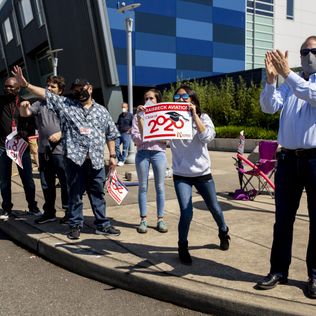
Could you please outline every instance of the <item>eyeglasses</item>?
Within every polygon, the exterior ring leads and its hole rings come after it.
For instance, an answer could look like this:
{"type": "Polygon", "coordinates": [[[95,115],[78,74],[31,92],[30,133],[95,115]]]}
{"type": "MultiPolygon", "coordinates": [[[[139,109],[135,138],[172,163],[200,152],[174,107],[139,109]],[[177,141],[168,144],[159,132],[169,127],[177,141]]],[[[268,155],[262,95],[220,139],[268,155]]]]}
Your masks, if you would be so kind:
{"type": "Polygon", "coordinates": [[[146,100],[145,101],[151,100],[151,101],[155,99],[154,97],[148,97],[144,99],[146,100]]]}
{"type": "Polygon", "coordinates": [[[305,48],[303,49],[301,49],[300,52],[301,56],[307,56],[310,52],[315,55],[316,55],[316,48],[310,48],[312,49],[305,48]]]}
{"type": "Polygon", "coordinates": [[[189,99],[190,97],[190,95],[186,93],[184,94],[175,94],[173,98],[175,101],[180,100],[181,98],[185,101],[189,99]]]}

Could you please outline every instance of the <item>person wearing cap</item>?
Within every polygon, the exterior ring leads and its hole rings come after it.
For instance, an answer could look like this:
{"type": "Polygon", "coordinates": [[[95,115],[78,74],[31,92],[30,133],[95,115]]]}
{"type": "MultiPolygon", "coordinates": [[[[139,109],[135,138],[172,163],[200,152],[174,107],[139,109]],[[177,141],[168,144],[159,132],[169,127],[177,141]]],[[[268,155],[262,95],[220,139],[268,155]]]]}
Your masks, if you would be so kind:
{"type": "Polygon", "coordinates": [[[18,66],[14,66],[13,73],[21,86],[39,97],[46,100],[46,106],[55,111],[60,118],[64,140],[63,144],[65,153],[67,179],[69,191],[68,209],[69,215],[69,224],[70,230],[67,236],[70,239],[79,239],[81,230],[84,222],[82,197],[85,191],[87,192],[95,219],[96,230],[96,234],[118,236],[120,231],[112,226],[109,219],[105,216],[106,210],[106,204],[104,198],[105,168],[104,167],[104,147],[106,142],[110,154],[109,165],[110,169],[116,168],[115,139],[120,135],[112,118],[107,110],[101,105],[95,102],[92,98],[93,87],[86,79],[76,79],[73,83],[71,87],[73,94],[73,98],[66,97],[57,95],[45,89],[31,84],[27,82],[23,75],[22,69],[18,66]]]}
{"type": "MultiPolygon", "coordinates": [[[[31,104],[27,101],[21,102],[20,113],[22,117],[28,117],[32,116],[36,118],[39,135],[39,168],[41,184],[45,202],[43,206],[44,214],[35,220],[35,223],[42,224],[49,222],[53,222],[57,220],[56,215],[55,201],[56,199],[56,176],[58,177],[61,188],[61,195],[62,207],[65,211],[65,216],[61,219],[61,223],[66,223],[68,220],[68,190],[62,142],[62,137],[60,121],[56,113],[47,107],[46,106],[46,101],[42,100],[31,104]]],[[[62,95],[65,87],[65,79],[60,76],[49,76],[46,81],[46,87],[49,91],[58,95],[62,95]]]]}
{"type": "Polygon", "coordinates": [[[288,52],[283,53],[279,50],[266,53],[265,64],[267,81],[260,97],[261,108],[263,112],[272,114],[281,111],[278,137],[278,141],[281,146],[281,150],[278,156],[277,168],[275,176],[275,220],[271,253],[270,258],[270,273],[256,284],[256,289],[267,290],[272,289],[278,284],[284,284],[288,282],[288,274],[291,261],[291,253],[293,238],[293,226],[304,188],[305,189],[308,203],[309,225],[309,236],[306,259],[308,279],[306,285],[308,298],[316,299],[316,166],[316,46],[316,36],[310,36],[301,45],[300,52],[302,71],[300,75],[290,70],[288,63],[288,52]],[[276,80],[278,75],[284,77],[284,83],[277,88],[276,80]]]}

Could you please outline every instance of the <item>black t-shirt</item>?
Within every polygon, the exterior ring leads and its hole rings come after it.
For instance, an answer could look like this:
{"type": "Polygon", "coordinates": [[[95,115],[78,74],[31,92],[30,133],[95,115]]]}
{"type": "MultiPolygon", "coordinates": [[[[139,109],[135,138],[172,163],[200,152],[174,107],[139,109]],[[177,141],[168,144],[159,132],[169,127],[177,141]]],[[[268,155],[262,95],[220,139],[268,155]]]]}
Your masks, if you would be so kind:
{"type": "Polygon", "coordinates": [[[0,146],[3,147],[5,146],[5,140],[8,135],[12,132],[12,127],[15,123],[20,136],[26,140],[28,136],[32,136],[35,135],[35,120],[33,117],[27,118],[21,117],[19,111],[20,98],[18,96],[6,95],[0,95],[0,146]]]}
{"type": "Polygon", "coordinates": [[[132,126],[133,116],[131,113],[127,112],[123,113],[121,113],[118,118],[117,124],[116,124],[118,129],[120,133],[125,133],[129,130],[130,130],[132,126]]]}

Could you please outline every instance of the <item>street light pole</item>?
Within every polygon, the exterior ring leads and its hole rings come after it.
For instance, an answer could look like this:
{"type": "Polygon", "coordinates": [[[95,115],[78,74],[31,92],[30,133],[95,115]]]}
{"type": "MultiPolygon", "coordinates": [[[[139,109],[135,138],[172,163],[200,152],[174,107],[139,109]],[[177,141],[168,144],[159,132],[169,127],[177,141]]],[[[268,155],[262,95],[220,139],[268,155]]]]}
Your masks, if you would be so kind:
{"type": "Polygon", "coordinates": [[[52,57],[53,69],[53,75],[56,76],[57,76],[58,71],[57,73],[58,60],[57,55],[58,57],[58,52],[64,51],[63,50],[61,47],[60,49],[48,50],[47,52],[49,55],[50,53],[52,57]]]}
{"type": "MultiPolygon", "coordinates": [[[[128,92],[128,96],[129,112],[133,114],[133,82],[132,53],[132,37],[133,23],[133,19],[129,17],[125,19],[126,28],[127,40],[127,72],[128,92]]],[[[135,146],[133,140],[130,144],[128,155],[125,162],[128,164],[132,164],[135,163],[135,146]]]]}
{"type": "MultiPolygon", "coordinates": [[[[129,112],[133,114],[133,66],[132,62],[133,58],[132,51],[132,38],[133,24],[133,20],[130,16],[125,19],[126,32],[127,40],[127,74],[128,94],[128,98],[129,112]]],[[[127,5],[126,6],[125,2],[119,3],[118,1],[118,12],[123,13],[133,10],[141,5],[140,3],[135,3],[127,5]]],[[[125,163],[130,164],[135,164],[135,146],[132,140],[129,150],[125,163]]]]}

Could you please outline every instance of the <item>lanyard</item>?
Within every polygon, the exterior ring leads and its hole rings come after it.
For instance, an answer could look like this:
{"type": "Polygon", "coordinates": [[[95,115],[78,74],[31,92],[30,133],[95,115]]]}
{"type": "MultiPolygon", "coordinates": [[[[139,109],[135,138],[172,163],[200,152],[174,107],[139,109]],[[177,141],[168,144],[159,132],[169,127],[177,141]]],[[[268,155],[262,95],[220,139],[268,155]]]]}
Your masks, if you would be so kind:
{"type": "Polygon", "coordinates": [[[14,131],[18,128],[17,127],[15,119],[15,113],[17,108],[19,108],[19,101],[18,96],[16,96],[15,101],[15,105],[12,107],[10,107],[11,117],[11,125],[12,131],[14,131]]]}

